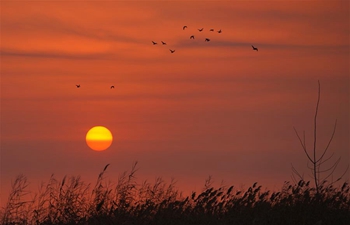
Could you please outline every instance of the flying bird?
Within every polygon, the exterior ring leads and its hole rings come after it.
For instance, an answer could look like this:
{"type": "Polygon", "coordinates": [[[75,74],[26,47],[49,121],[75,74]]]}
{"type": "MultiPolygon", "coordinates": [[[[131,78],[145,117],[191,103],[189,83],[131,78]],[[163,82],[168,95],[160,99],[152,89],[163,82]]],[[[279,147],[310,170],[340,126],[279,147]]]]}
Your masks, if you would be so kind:
{"type": "Polygon", "coordinates": [[[109,88],[114,89],[115,87],[113,85],[109,88]]]}
{"type": "Polygon", "coordinates": [[[221,29],[218,31],[216,32],[220,33],[222,32],[221,29]]]}
{"type": "Polygon", "coordinates": [[[166,45],[166,43],[162,41],[161,41],[163,45],[166,45]]]}
{"type": "Polygon", "coordinates": [[[78,88],[80,88],[80,84],[79,84],[75,86],[78,88]]]}
{"type": "Polygon", "coordinates": [[[183,30],[184,30],[188,27],[186,26],[187,25],[183,26],[183,30]]]}
{"type": "Polygon", "coordinates": [[[205,42],[209,42],[210,40],[211,39],[207,38],[206,37],[205,42]]]}
{"type": "Polygon", "coordinates": [[[156,45],[157,43],[153,41],[152,40],[153,45],[156,45]]]}
{"type": "Polygon", "coordinates": [[[210,31],[214,31],[214,29],[210,29],[210,31]]]}
{"type": "Polygon", "coordinates": [[[253,46],[252,44],[252,49],[256,51],[258,51],[258,48],[253,46]]]}
{"type": "Polygon", "coordinates": [[[191,37],[190,35],[190,39],[194,39],[195,38],[193,34],[191,37]]]}
{"type": "Polygon", "coordinates": [[[201,33],[203,30],[203,28],[199,29],[198,29],[201,33]]]}
{"type": "Polygon", "coordinates": [[[171,53],[174,53],[176,51],[174,50],[169,49],[171,53]]]}

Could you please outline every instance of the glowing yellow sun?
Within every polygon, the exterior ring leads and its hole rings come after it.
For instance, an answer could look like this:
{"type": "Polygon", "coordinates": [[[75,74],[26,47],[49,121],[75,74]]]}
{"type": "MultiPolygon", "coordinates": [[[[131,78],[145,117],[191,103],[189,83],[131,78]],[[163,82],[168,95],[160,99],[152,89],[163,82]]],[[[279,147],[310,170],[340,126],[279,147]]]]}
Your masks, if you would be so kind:
{"type": "Polygon", "coordinates": [[[86,135],[86,142],[89,147],[93,150],[98,151],[102,151],[107,149],[112,144],[113,138],[111,133],[106,127],[100,126],[95,126],[88,131],[86,135]]]}

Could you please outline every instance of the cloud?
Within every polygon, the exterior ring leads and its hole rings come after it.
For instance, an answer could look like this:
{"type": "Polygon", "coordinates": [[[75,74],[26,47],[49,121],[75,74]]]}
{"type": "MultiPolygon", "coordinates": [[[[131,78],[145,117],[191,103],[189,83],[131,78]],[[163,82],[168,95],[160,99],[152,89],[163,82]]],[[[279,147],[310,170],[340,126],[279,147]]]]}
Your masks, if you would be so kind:
{"type": "Polygon", "coordinates": [[[72,59],[79,59],[90,60],[105,59],[109,58],[113,54],[103,53],[99,53],[83,54],[75,53],[69,54],[71,53],[58,52],[30,51],[10,50],[1,50],[0,53],[2,56],[23,57],[45,58],[51,58],[72,59]]]}

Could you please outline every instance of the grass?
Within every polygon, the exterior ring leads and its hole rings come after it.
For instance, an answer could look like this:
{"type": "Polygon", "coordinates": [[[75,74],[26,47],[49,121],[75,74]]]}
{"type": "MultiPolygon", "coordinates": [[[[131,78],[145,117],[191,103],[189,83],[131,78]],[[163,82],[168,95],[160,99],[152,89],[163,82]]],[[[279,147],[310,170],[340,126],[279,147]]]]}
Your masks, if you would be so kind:
{"type": "Polygon", "coordinates": [[[238,190],[233,186],[213,188],[211,181],[206,181],[202,192],[185,196],[176,188],[174,180],[168,184],[160,178],[156,179],[154,183],[145,182],[137,183],[135,177],[137,163],[135,163],[130,171],[122,174],[115,183],[107,181],[104,176],[108,165],[100,173],[94,186],[83,182],[79,176],[65,177],[59,181],[52,175],[47,184],[43,185],[30,201],[26,201],[28,181],[25,176],[19,175],[14,182],[6,205],[1,210],[0,223],[4,225],[23,224],[53,225],[87,224],[92,225],[105,224],[140,225],[181,225],[237,225],[312,225],[317,224],[328,225],[350,225],[350,186],[346,182],[337,188],[325,182],[320,185],[319,193],[307,182],[302,180],[295,184],[285,182],[280,192],[275,192],[264,190],[256,183],[244,190],[238,190]]]}

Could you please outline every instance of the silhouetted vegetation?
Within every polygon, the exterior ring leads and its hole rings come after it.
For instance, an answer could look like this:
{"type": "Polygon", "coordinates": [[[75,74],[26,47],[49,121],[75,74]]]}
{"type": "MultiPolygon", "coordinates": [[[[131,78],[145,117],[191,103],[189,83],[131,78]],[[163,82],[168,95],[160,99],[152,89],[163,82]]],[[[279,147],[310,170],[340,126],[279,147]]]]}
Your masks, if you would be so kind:
{"type": "MultiPolygon", "coordinates": [[[[341,180],[348,170],[349,168],[349,164],[342,175],[335,180],[333,180],[333,176],[336,169],[342,157],[339,157],[332,165],[327,168],[323,168],[324,164],[328,161],[332,159],[334,155],[334,152],[329,156],[325,155],[327,154],[331,143],[334,137],[335,132],[337,124],[337,119],[335,122],[332,133],[327,145],[324,149],[321,154],[318,154],[316,146],[317,144],[317,118],[319,106],[320,101],[321,91],[320,81],[318,81],[318,96],[314,118],[313,140],[312,155],[308,152],[305,139],[305,130],[303,133],[303,140],[299,135],[295,128],[294,129],[297,136],[306,156],[308,160],[307,167],[311,172],[311,176],[313,179],[316,190],[318,193],[320,184],[324,182],[331,177],[332,179],[330,185],[331,185],[341,180]],[[321,174],[324,175],[321,178],[321,174]],[[311,166],[308,164],[311,163],[311,166]]],[[[292,164],[292,180],[296,183],[297,178],[304,181],[304,176],[297,171],[292,164]]]]}
{"type": "Polygon", "coordinates": [[[27,178],[21,175],[15,180],[7,203],[1,211],[1,224],[7,225],[12,224],[43,224],[47,225],[56,224],[64,225],[73,224],[118,224],[129,225],[142,224],[176,225],[199,224],[262,225],[266,224],[301,225],[326,224],[350,225],[350,186],[346,182],[341,186],[335,187],[325,181],[319,184],[318,191],[302,180],[295,184],[285,183],[279,192],[266,190],[256,183],[244,190],[239,190],[232,186],[223,186],[216,188],[212,187],[212,183],[207,180],[201,193],[193,193],[188,196],[183,196],[175,186],[175,182],[167,184],[160,177],[153,183],[145,182],[138,184],[134,175],[137,170],[135,162],[130,172],[124,172],[115,183],[107,181],[104,177],[108,164],[99,175],[94,187],[82,181],[79,176],[65,177],[61,180],[57,180],[53,175],[49,180],[31,200],[24,200],[29,193],[25,191],[28,185],[27,178]]]}

